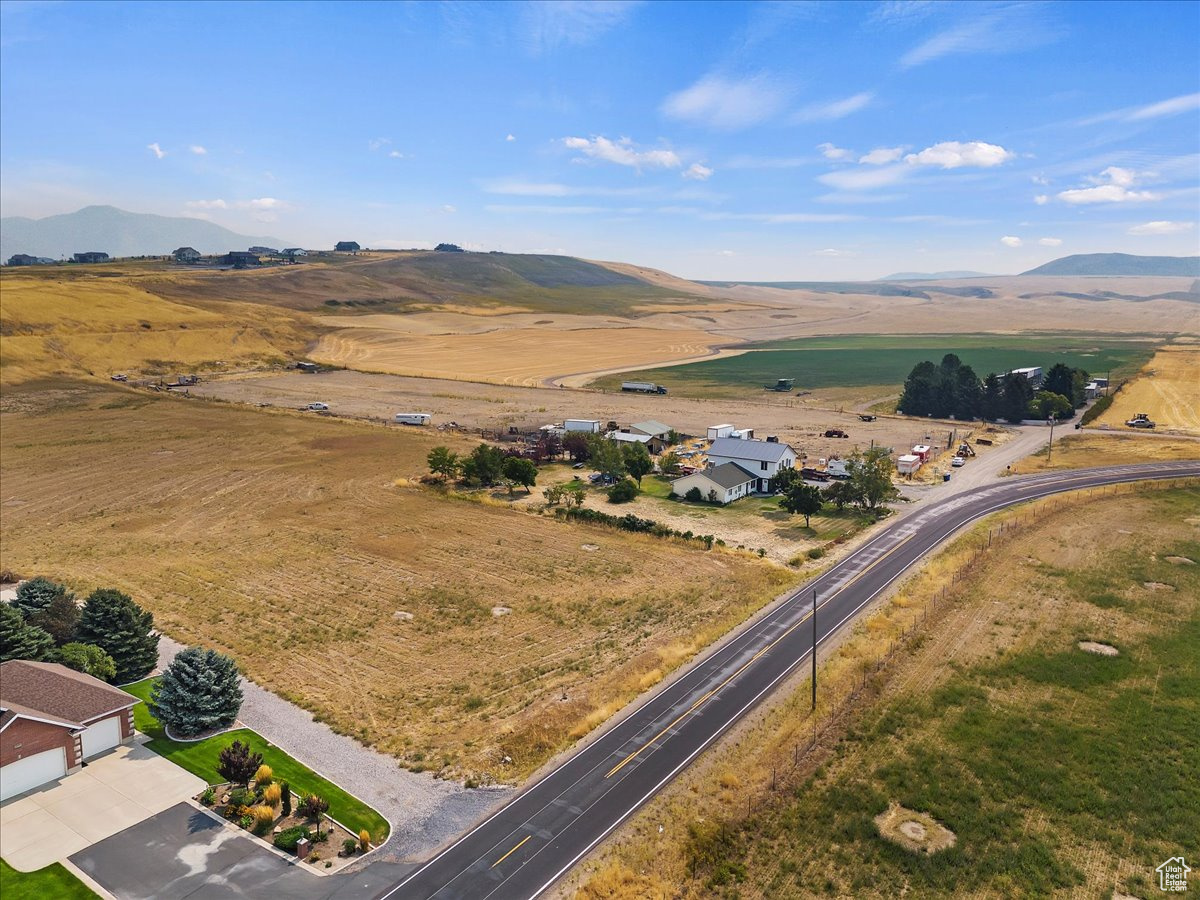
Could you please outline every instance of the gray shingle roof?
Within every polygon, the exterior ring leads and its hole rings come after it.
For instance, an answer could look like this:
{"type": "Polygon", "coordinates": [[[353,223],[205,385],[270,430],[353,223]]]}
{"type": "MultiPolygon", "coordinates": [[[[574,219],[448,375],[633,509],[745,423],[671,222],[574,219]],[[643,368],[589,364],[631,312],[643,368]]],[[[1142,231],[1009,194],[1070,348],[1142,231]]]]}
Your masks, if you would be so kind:
{"type": "Polygon", "coordinates": [[[716,438],[707,452],[709,457],[727,457],[754,461],[779,462],[788,451],[795,452],[788,444],[753,440],[745,440],[734,438],[716,438]]]}
{"type": "Polygon", "coordinates": [[[757,481],[757,476],[751,475],[745,470],[733,463],[727,463],[702,471],[703,475],[727,490],[734,488],[752,481],[757,481]]]}

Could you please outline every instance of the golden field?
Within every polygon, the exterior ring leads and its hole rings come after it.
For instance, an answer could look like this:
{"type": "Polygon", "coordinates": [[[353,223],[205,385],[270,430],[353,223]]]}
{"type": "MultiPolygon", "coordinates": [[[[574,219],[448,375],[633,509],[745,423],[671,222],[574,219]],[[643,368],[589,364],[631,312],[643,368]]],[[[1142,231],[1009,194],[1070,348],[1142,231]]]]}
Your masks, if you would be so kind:
{"type": "Polygon", "coordinates": [[[1125,428],[1124,422],[1143,411],[1155,422],[1159,431],[1171,431],[1200,436],[1200,343],[1177,343],[1160,348],[1138,376],[1124,385],[1116,395],[1110,408],[1098,418],[1097,424],[1118,428],[1125,428]]]}
{"type": "Polygon", "coordinates": [[[1167,460],[1200,459],[1200,441],[1191,438],[1150,435],[1129,430],[1128,433],[1069,432],[1060,438],[1056,436],[1052,450],[1043,449],[1013,464],[1011,470],[1013,474],[1033,474],[1048,470],[1073,469],[1099,466],[1135,464],[1167,460]]]}
{"type": "Polygon", "coordinates": [[[2,568],[65,579],[78,593],[107,585],[126,590],[155,614],[157,623],[171,638],[229,651],[254,681],[313,711],[317,717],[415,767],[517,781],[781,591],[793,577],[777,566],[740,554],[557,521],[505,508],[505,496],[474,503],[408,484],[425,471],[425,454],[448,437],[173,396],[60,382],[6,390],[0,420],[3,465],[2,568]]]}

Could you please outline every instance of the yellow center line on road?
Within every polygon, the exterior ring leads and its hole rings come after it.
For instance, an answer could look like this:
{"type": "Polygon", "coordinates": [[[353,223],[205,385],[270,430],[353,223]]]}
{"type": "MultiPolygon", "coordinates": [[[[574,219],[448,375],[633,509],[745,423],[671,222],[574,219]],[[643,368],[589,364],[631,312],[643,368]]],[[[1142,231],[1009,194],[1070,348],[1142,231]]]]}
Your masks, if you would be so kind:
{"type": "Polygon", "coordinates": [[[532,835],[528,835],[512,848],[493,864],[490,868],[494,868],[498,866],[527,842],[531,839],[532,835]]]}

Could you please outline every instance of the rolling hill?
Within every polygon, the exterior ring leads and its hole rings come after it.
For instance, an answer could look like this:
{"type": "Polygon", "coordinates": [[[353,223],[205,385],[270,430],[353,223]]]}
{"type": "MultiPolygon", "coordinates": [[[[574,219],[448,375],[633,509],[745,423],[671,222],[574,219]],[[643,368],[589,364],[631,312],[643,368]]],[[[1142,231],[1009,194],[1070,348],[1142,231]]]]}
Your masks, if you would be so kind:
{"type": "Polygon", "coordinates": [[[0,259],[6,261],[11,255],[24,254],[55,259],[84,251],[103,251],[114,257],[165,255],[182,246],[190,246],[205,254],[223,253],[259,245],[281,248],[286,243],[275,237],[242,235],[205,220],[128,212],[111,206],[90,206],[72,213],[36,219],[21,217],[0,218],[0,259]]]}
{"type": "Polygon", "coordinates": [[[904,272],[896,273],[874,280],[884,282],[897,281],[936,280],[987,277],[993,277],[988,273],[965,270],[946,271],[929,273],[915,272],[904,272]]]}
{"type": "Polygon", "coordinates": [[[1098,253],[1073,255],[1057,259],[1021,274],[1028,275],[1087,276],[1174,276],[1200,278],[1200,257],[1141,256],[1119,253],[1098,253]]]}

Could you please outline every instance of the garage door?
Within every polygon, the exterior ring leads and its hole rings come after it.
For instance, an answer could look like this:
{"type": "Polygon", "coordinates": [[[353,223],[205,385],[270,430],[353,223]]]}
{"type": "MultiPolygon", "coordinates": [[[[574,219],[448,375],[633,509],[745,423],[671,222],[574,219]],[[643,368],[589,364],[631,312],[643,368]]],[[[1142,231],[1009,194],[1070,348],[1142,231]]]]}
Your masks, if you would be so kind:
{"type": "Polygon", "coordinates": [[[121,736],[120,731],[119,717],[115,716],[92,724],[82,733],[82,745],[83,759],[88,759],[119,744],[121,736]]]}
{"type": "Polygon", "coordinates": [[[0,801],[40,786],[66,774],[66,753],[62,747],[33,755],[0,768],[0,801]]]}

